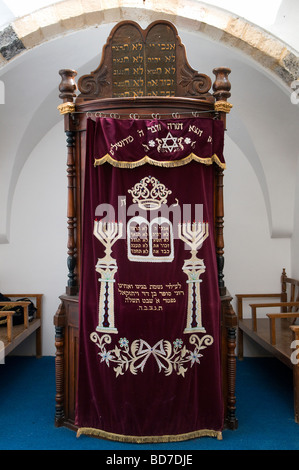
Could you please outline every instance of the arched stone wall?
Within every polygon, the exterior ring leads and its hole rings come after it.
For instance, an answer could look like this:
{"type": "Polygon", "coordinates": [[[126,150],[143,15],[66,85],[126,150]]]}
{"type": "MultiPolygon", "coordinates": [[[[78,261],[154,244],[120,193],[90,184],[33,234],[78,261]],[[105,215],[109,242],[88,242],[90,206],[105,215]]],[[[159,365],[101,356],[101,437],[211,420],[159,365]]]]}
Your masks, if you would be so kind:
{"type": "Polygon", "coordinates": [[[157,19],[167,19],[172,22],[178,27],[201,33],[210,38],[235,48],[248,56],[270,72],[285,85],[289,86],[299,75],[299,59],[295,52],[277,38],[260,28],[235,15],[215,7],[192,0],[181,2],[177,0],[168,0],[166,9],[158,0],[154,0],[145,2],[120,0],[104,0],[100,1],[90,0],[79,1],[65,0],[32,13],[16,20],[5,28],[0,34],[0,66],[3,66],[18,55],[49,40],[81,29],[103,24],[120,21],[126,19],[133,19],[148,23],[157,19]]]}

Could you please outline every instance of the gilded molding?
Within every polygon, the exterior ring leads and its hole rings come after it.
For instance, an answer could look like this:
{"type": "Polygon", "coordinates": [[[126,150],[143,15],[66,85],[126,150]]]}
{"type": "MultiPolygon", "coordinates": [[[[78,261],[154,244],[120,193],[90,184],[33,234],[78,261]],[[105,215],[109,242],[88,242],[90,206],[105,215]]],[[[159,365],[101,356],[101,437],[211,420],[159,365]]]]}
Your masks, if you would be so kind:
{"type": "Polygon", "coordinates": [[[217,101],[214,103],[214,107],[215,111],[224,112],[228,114],[233,106],[232,104],[226,101],[217,101]]]}
{"type": "Polygon", "coordinates": [[[61,115],[62,115],[74,112],[75,110],[75,104],[71,102],[67,102],[60,104],[57,108],[59,111],[61,115]]]}

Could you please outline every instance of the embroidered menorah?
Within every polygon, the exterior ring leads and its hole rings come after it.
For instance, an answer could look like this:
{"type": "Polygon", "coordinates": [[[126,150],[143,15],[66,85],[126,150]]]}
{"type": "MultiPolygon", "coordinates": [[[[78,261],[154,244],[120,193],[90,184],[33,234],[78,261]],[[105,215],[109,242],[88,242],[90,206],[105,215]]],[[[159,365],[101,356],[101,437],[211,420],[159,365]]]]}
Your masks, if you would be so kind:
{"type": "Polygon", "coordinates": [[[206,268],[203,262],[203,259],[200,259],[196,256],[205,239],[209,236],[209,228],[208,223],[189,223],[178,224],[178,237],[189,246],[191,254],[191,258],[185,261],[182,270],[187,275],[188,293],[187,320],[185,331],[183,332],[188,333],[196,331],[205,332],[205,329],[202,325],[200,286],[201,279],[199,279],[200,275],[204,273],[206,268]]]}
{"type": "Polygon", "coordinates": [[[94,236],[105,246],[105,256],[97,259],[96,270],[101,276],[99,279],[100,284],[99,305],[99,319],[97,329],[96,331],[117,333],[114,320],[114,277],[118,267],[115,259],[111,257],[112,247],[118,239],[122,238],[123,230],[123,224],[120,222],[108,222],[94,221],[94,236]]]}

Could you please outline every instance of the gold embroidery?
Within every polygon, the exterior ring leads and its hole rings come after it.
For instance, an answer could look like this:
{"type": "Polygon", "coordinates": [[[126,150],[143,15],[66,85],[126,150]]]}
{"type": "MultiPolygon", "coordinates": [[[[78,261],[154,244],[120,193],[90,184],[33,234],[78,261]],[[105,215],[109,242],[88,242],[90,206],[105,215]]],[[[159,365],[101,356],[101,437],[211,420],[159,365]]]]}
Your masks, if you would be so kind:
{"type": "Polygon", "coordinates": [[[103,157],[94,159],[94,166],[98,166],[103,164],[107,162],[111,164],[112,166],[120,168],[127,168],[132,169],[143,165],[147,163],[154,166],[164,167],[169,168],[182,166],[187,164],[194,160],[195,161],[207,165],[211,165],[215,162],[220,168],[225,169],[227,164],[221,162],[217,155],[213,154],[210,158],[203,158],[191,153],[187,156],[179,160],[167,161],[162,161],[156,160],[146,156],[138,160],[133,162],[123,161],[119,161],[115,159],[108,153],[103,157]]]}

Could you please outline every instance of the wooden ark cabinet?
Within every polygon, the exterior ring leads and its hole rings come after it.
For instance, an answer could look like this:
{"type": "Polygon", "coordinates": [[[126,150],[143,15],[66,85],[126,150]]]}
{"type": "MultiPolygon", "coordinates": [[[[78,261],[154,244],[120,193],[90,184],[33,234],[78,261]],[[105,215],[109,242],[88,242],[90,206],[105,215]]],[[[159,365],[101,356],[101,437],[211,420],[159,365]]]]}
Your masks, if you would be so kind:
{"type": "MultiPolygon", "coordinates": [[[[211,78],[192,69],[187,61],[185,51],[175,27],[167,21],[156,21],[143,31],[134,21],[124,21],[114,27],[103,48],[101,63],[96,70],[79,78],[77,86],[75,79],[77,73],[73,70],[60,70],[61,82],[59,87],[60,97],[63,102],[59,107],[64,119],[67,147],[67,167],[68,201],[67,223],[68,237],[67,251],[68,279],[66,290],[60,298],[60,304],[54,318],[56,353],[56,405],[55,422],[56,426],[65,426],[74,429],[77,373],[78,364],[79,316],[80,263],[83,191],[84,185],[86,122],[88,116],[106,116],[122,118],[153,117],[161,115],[165,117],[186,116],[207,117],[222,120],[226,127],[226,116],[231,107],[227,100],[230,96],[229,68],[222,67],[213,69],[215,77],[213,84],[211,78]],[[159,80],[150,80],[151,72],[157,69],[157,63],[159,67],[159,80]],[[144,65],[138,69],[138,59],[144,65]],[[152,44],[160,46],[153,48],[152,44]]],[[[215,181],[215,241],[218,269],[218,279],[222,310],[221,324],[223,393],[225,408],[225,426],[230,429],[237,429],[235,386],[236,368],[235,354],[237,319],[231,304],[231,297],[225,285],[223,272],[224,262],[224,245],[223,234],[224,218],[223,195],[223,170],[217,166],[215,181]]]]}

